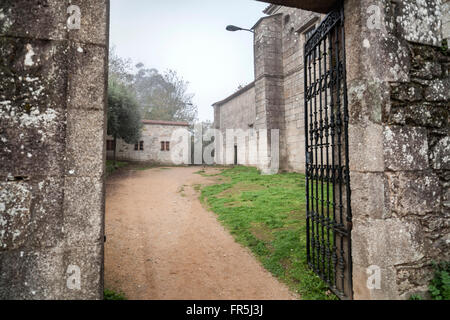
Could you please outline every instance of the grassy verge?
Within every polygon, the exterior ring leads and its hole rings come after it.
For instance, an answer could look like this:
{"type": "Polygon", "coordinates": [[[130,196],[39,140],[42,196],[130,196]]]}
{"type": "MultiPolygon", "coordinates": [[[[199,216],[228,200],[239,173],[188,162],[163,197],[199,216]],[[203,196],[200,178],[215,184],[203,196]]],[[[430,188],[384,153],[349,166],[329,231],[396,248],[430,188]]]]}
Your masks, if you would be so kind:
{"type": "Polygon", "coordinates": [[[126,298],[124,294],[122,293],[118,293],[111,290],[105,289],[104,292],[104,300],[126,300],[126,298]]]}
{"type": "Polygon", "coordinates": [[[110,160],[107,160],[106,165],[106,176],[108,176],[112,174],[115,171],[119,169],[128,165],[128,163],[126,162],[122,162],[116,161],[116,166],[114,166],[114,161],[110,160]]]}
{"type": "Polygon", "coordinates": [[[263,176],[254,168],[240,167],[223,170],[220,175],[226,178],[225,183],[204,187],[201,194],[201,199],[218,215],[218,219],[227,227],[238,242],[250,248],[253,253],[272,274],[285,283],[294,291],[300,294],[303,299],[337,299],[328,290],[324,282],[308,268],[306,260],[306,235],[305,196],[304,175],[293,173],[288,173],[270,176],[263,176]]]}

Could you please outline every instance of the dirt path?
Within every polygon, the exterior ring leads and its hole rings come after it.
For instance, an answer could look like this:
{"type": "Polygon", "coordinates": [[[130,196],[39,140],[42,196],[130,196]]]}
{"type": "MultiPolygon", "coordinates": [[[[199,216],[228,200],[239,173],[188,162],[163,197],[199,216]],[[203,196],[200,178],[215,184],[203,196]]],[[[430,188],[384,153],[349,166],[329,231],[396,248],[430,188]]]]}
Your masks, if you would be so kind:
{"type": "Polygon", "coordinates": [[[137,171],[125,170],[109,179],[107,183],[106,214],[106,228],[107,240],[105,248],[105,287],[124,292],[128,299],[172,299],[176,300],[195,299],[209,300],[214,299],[224,300],[259,299],[295,299],[294,295],[263,268],[247,249],[236,243],[232,237],[220,224],[213,213],[206,210],[198,199],[199,194],[193,187],[197,184],[213,183],[212,179],[195,174],[200,168],[189,168],[156,168],[145,171],[137,171]]]}

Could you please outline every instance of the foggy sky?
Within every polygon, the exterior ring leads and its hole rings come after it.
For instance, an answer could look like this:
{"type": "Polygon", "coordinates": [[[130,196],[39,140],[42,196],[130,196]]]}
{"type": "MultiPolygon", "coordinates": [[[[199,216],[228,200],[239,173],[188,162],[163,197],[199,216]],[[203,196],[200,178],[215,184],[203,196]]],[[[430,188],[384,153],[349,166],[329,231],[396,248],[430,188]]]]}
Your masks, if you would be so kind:
{"type": "Polygon", "coordinates": [[[134,63],[143,62],[148,68],[155,68],[161,71],[173,69],[185,80],[190,82],[189,91],[195,94],[194,103],[199,106],[199,120],[213,120],[213,103],[223,99],[234,92],[240,84],[244,85],[254,80],[253,59],[253,35],[247,31],[229,32],[224,29],[229,23],[245,28],[250,28],[264,15],[262,11],[268,4],[250,0],[111,0],[111,16],[110,45],[116,45],[116,52],[120,57],[132,59],[134,63]]]}

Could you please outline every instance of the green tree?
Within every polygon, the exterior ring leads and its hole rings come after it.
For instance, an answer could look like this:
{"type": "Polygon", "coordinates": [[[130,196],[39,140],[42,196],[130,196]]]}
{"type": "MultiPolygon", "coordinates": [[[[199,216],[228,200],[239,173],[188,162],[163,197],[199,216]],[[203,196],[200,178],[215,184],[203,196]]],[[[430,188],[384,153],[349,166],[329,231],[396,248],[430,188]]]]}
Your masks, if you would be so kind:
{"type": "Polygon", "coordinates": [[[182,121],[188,122],[192,124],[197,118],[198,111],[196,106],[192,103],[193,95],[188,93],[188,83],[178,76],[176,71],[170,70],[161,75],[156,69],[148,69],[141,63],[136,65],[137,71],[134,80],[133,86],[138,100],[142,108],[142,114],[145,119],[153,120],[182,121]]]}
{"type": "Polygon", "coordinates": [[[114,77],[112,77],[109,82],[108,91],[108,105],[107,130],[108,134],[114,138],[114,163],[116,163],[116,147],[117,139],[119,138],[130,144],[134,144],[139,142],[141,135],[142,124],[141,117],[139,110],[139,105],[131,90],[124,84],[119,81],[114,77]]]}
{"type": "Polygon", "coordinates": [[[133,72],[133,65],[131,59],[126,59],[119,57],[116,53],[115,46],[111,46],[109,53],[109,78],[126,86],[132,88],[135,76],[133,72]]]}

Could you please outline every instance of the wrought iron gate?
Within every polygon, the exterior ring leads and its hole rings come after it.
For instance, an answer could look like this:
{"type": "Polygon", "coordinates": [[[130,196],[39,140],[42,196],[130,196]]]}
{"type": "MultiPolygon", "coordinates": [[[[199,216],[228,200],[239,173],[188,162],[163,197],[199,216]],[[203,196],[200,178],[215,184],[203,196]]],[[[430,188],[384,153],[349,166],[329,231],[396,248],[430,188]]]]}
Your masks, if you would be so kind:
{"type": "Polygon", "coordinates": [[[349,152],[348,139],[348,109],[346,76],[344,18],[342,6],[329,14],[307,41],[305,45],[304,61],[305,83],[305,116],[306,172],[307,222],[307,256],[309,265],[329,286],[332,291],[342,299],[352,299],[352,275],[351,240],[352,218],[350,200],[349,152]]]}

